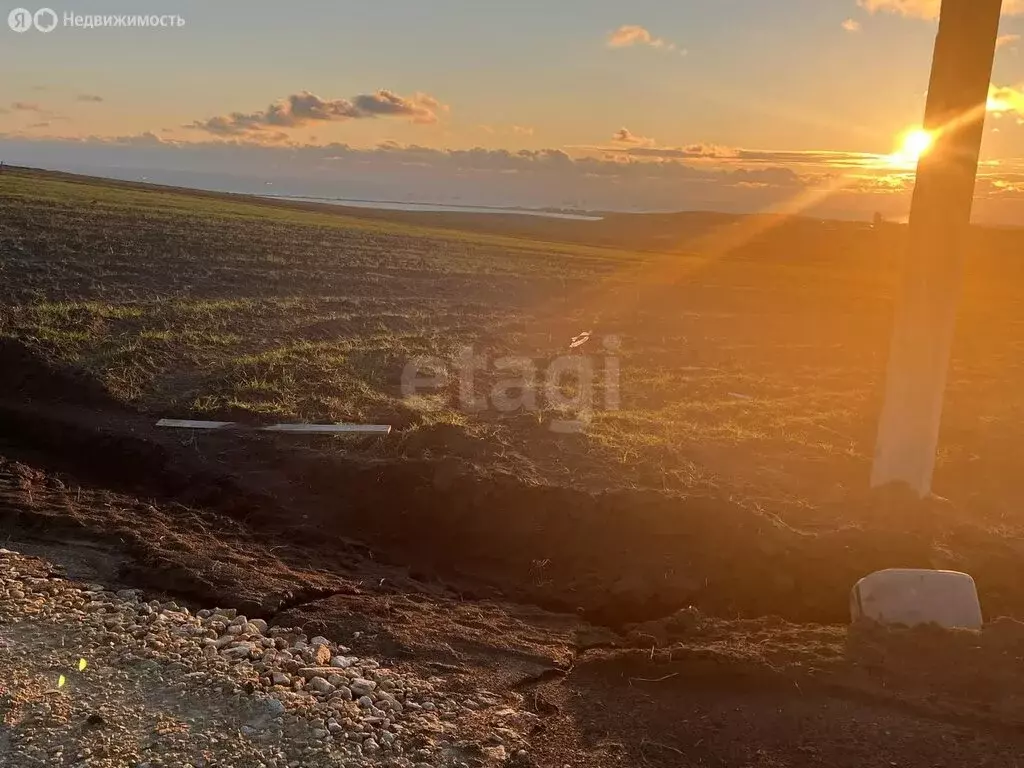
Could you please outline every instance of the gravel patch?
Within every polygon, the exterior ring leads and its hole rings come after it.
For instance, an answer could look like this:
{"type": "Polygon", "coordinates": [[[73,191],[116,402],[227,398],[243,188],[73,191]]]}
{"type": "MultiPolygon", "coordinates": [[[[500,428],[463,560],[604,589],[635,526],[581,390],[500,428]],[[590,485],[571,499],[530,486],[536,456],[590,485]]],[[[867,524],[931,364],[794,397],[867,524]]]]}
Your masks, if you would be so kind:
{"type": "Polygon", "coordinates": [[[0,765],[16,768],[31,766],[127,766],[131,768],[241,766],[268,768],[393,766],[397,768],[474,768],[531,764],[523,734],[537,719],[516,704],[482,690],[469,696],[444,690],[444,681],[389,668],[377,660],[356,656],[344,645],[242,616],[232,609],[212,608],[194,612],[175,602],[149,600],[138,590],[109,591],[102,585],[85,585],[39,574],[49,572],[39,560],[0,549],[0,765]]]}

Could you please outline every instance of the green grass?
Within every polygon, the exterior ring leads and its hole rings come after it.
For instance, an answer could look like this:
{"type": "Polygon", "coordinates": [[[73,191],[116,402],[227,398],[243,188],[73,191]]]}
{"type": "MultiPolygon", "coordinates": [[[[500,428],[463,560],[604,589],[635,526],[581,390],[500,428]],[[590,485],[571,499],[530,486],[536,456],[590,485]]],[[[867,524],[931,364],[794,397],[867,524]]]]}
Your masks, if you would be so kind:
{"type": "MultiPolygon", "coordinates": [[[[15,336],[92,372],[119,398],[156,416],[392,422],[397,430],[386,440],[338,445],[376,456],[456,456],[484,470],[509,473],[527,481],[567,483],[594,488],[632,486],[697,494],[715,486],[760,499],[800,499],[803,506],[867,484],[902,231],[784,222],[737,243],[733,217],[680,218],[701,231],[671,233],[672,218],[614,217],[600,228],[583,223],[468,221],[465,217],[346,212],[7,169],[0,177],[0,335],[15,336]],[[400,387],[407,362],[427,355],[452,368],[466,345],[491,359],[523,355],[545,371],[582,329],[595,332],[584,349],[596,371],[594,419],[581,435],[551,432],[551,421],[570,416],[540,388],[534,412],[468,411],[459,404],[457,379],[407,398],[400,387]],[[600,341],[607,333],[620,337],[621,409],[608,410],[600,341]],[[677,253],[679,243],[704,244],[700,253],[677,253]],[[657,235],[642,235],[647,222],[657,235]]],[[[947,404],[937,490],[969,500],[980,516],[1003,520],[1024,498],[1015,479],[1024,468],[1018,426],[1024,414],[1024,309],[1016,285],[1024,275],[1021,233],[978,232],[968,278],[947,404]]],[[[503,377],[493,366],[476,377],[478,393],[490,392],[503,377]]]]}
{"type": "MultiPolygon", "coordinates": [[[[378,218],[360,218],[333,211],[327,205],[297,204],[217,193],[170,191],[97,179],[73,180],[8,170],[0,178],[0,185],[4,198],[12,204],[22,203],[34,206],[75,206],[99,215],[130,215],[134,218],[164,220],[199,218],[207,222],[222,220],[230,227],[254,222],[262,228],[274,224],[314,228],[322,227],[340,230],[351,234],[401,236],[413,238],[439,238],[452,244],[461,243],[502,248],[507,259],[519,255],[529,258],[537,258],[537,241],[479,232],[468,232],[441,227],[429,227],[378,218]]],[[[554,260],[561,255],[575,259],[617,262],[642,259],[643,255],[629,250],[551,242],[544,244],[544,257],[554,260]]]]}

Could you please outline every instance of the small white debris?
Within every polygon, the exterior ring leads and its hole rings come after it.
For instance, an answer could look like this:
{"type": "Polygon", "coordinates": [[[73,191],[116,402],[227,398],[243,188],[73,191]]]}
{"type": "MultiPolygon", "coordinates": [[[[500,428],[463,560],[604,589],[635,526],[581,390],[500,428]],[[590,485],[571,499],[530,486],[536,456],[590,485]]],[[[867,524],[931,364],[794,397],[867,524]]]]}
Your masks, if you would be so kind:
{"type": "Polygon", "coordinates": [[[570,349],[575,349],[585,344],[590,340],[593,331],[584,331],[573,337],[569,346],[570,349]]]}

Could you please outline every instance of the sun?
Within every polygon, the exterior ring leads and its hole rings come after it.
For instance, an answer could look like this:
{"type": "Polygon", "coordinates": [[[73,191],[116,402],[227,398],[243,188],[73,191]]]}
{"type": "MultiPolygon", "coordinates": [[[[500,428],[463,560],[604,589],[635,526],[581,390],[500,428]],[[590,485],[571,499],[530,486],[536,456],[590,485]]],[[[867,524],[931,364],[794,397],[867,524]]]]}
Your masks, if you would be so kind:
{"type": "Polygon", "coordinates": [[[922,128],[917,128],[906,131],[900,138],[898,149],[889,157],[893,165],[914,165],[933,147],[935,138],[933,133],[922,128]]]}
{"type": "Polygon", "coordinates": [[[905,134],[902,140],[901,153],[916,160],[928,152],[931,148],[934,142],[934,138],[931,132],[923,129],[914,129],[905,134]]]}

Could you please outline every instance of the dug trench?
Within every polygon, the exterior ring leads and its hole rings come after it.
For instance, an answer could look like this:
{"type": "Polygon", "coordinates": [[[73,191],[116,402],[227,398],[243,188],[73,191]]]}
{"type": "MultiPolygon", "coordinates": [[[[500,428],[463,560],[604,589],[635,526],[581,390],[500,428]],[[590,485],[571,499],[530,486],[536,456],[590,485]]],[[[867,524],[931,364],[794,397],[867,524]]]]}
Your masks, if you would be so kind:
{"type": "MultiPolygon", "coordinates": [[[[689,606],[719,617],[777,616],[796,622],[836,623],[847,620],[849,587],[863,574],[885,567],[959,567],[974,573],[990,614],[1024,615],[1024,588],[1015,577],[1017,558],[1013,543],[957,517],[956,510],[891,494],[863,497],[834,512],[835,529],[803,530],[722,495],[682,497],[631,490],[595,494],[569,488],[529,486],[506,476],[473,472],[447,460],[370,462],[340,451],[283,439],[224,433],[189,436],[155,428],[156,415],[139,413],[110,398],[97,383],[78,371],[55,366],[14,340],[0,344],[0,423],[3,455],[52,473],[153,503],[140,506],[127,533],[146,544],[147,508],[172,505],[183,520],[213,515],[205,525],[228,525],[256,548],[267,543],[294,563],[293,571],[317,571],[319,586],[297,583],[290,597],[280,598],[284,577],[272,579],[263,605],[250,603],[248,610],[264,614],[327,594],[330,573],[346,573],[366,562],[400,568],[419,583],[445,583],[465,598],[495,598],[577,615],[610,628],[665,617],[689,606]]],[[[185,543],[164,555],[164,570],[172,570],[197,599],[228,598],[226,593],[202,594],[209,579],[182,560],[185,543]]],[[[96,515],[83,523],[98,535],[111,535],[114,523],[96,515]]],[[[259,571],[244,577],[250,594],[260,593],[259,571]]],[[[152,582],[168,584],[167,573],[154,573],[152,582]]]]}

